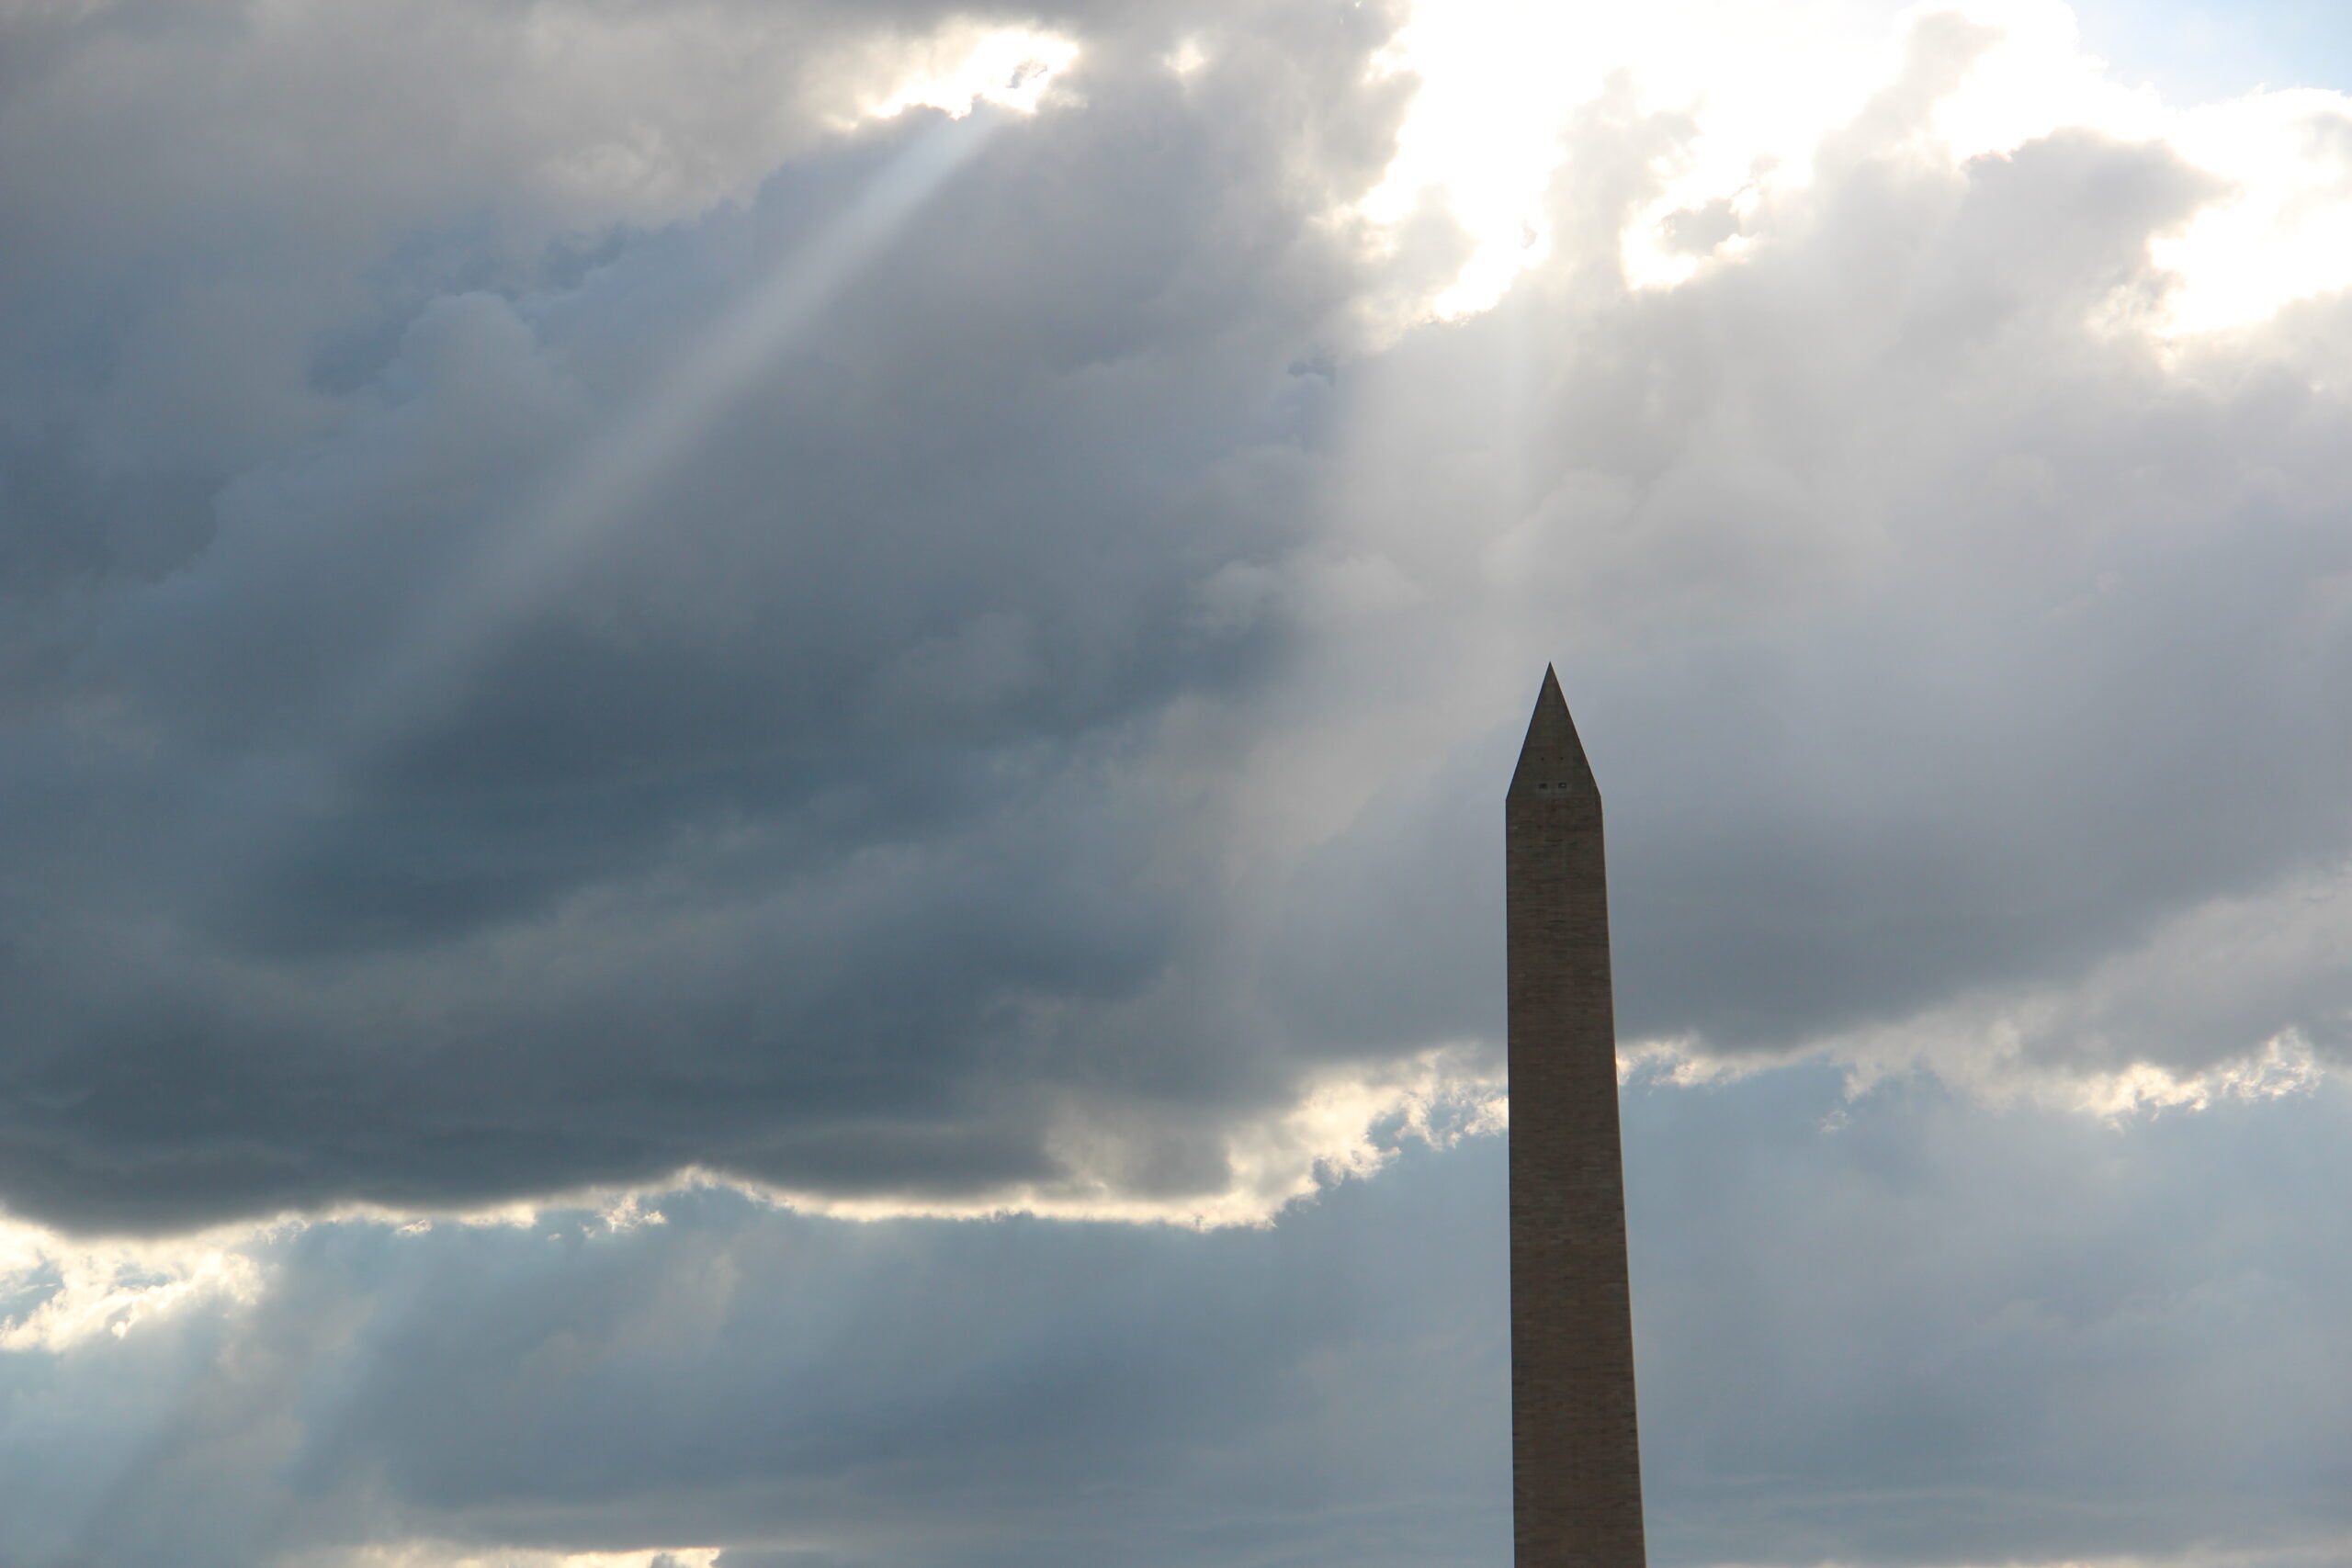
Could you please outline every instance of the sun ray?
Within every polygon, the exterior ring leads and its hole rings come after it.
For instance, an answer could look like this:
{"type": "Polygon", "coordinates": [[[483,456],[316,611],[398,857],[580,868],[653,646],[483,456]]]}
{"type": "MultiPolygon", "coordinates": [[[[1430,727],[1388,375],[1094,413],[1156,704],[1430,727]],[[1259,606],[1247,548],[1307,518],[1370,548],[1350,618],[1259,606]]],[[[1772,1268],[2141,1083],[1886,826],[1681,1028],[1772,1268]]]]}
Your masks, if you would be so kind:
{"type": "Polygon", "coordinates": [[[455,585],[416,613],[409,629],[350,706],[346,744],[364,750],[400,736],[443,706],[499,629],[511,624],[560,582],[566,568],[594,552],[627,525],[648,493],[696,444],[957,170],[974,156],[1001,119],[977,113],[967,119],[944,119],[913,140],[828,227],[791,255],[581,451],[581,459],[500,530],[455,585]]]}

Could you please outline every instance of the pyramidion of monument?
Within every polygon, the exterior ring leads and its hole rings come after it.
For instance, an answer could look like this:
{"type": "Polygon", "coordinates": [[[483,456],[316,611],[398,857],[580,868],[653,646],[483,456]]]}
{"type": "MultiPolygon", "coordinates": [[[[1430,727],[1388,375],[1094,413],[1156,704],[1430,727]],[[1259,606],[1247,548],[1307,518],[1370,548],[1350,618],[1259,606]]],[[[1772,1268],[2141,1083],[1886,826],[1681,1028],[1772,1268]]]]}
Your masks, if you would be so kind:
{"type": "Polygon", "coordinates": [[[1598,814],[1601,803],[1598,785],[1553,667],[1548,665],[1508,793],[1514,801],[1523,795],[1581,800],[1598,814]]]}

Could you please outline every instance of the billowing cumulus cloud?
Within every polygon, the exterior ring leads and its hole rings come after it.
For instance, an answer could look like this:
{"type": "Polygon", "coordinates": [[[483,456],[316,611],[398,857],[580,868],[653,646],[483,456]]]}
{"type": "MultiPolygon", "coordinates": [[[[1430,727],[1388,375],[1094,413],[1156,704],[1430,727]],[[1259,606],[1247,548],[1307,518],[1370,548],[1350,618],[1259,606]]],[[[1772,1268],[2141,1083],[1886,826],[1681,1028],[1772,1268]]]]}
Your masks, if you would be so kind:
{"type": "Polygon", "coordinates": [[[0,1201],[12,1214],[0,1354],[21,1492],[0,1561],[777,1564],[1499,1561],[1500,789],[1537,676],[1556,660],[1607,795],[1653,1517],[1660,1562],[1963,1561],[2316,1551],[2343,1537],[2331,1267],[2282,1235],[2324,1235],[2352,1023],[2343,887],[2352,855],[2352,100],[2313,88],[2186,107],[2113,79],[2052,5],[1939,11],[1800,50],[1751,17],[1565,17],[1517,34],[1375,5],[499,8],[418,0],[348,17],[224,6],[37,9],[7,19],[0,129],[0,1201]]]}
{"type": "MultiPolygon", "coordinates": [[[[2337,296],[2305,300],[2235,333],[2183,335],[2169,310],[2185,284],[2151,257],[2166,236],[2189,234],[2233,188],[2167,144],[2069,127],[1955,162],[1934,117],[1989,44],[1984,31],[1930,17],[1896,81],[1817,149],[1806,181],[1761,185],[1697,274],[1675,288],[1624,288],[1625,223],[1654,206],[1695,135],[1693,120],[1605,96],[1580,114],[1552,199],[1554,256],[1491,312],[1408,340],[1364,369],[1327,547],[1393,570],[1404,586],[1351,652],[1415,709],[1509,685],[1509,672],[1556,649],[1610,798],[1622,1019],[1633,1033],[1725,1055],[1785,1055],[2008,994],[2068,995],[2179,957],[2196,931],[2259,925],[2277,935],[2201,950],[2200,973],[2165,980],[2188,1007],[2074,997],[2071,1025],[2034,1031],[2029,1055],[2063,1076],[2144,1063],[2191,1073],[2290,1033],[2341,1060],[2347,993],[2333,927],[2300,912],[2333,885],[2347,848],[2346,670],[2344,408],[2328,380],[2346,324],[2337,296]]],[[[1432,796],[1419,834],[1369,816],[1353,834],[1366,866],[1483,824],[1484,801],[1432,796]]],[[[1432,968],[1468,976],[1492,934],[1471,927],[1432,968]]],[[[1445,856],[1464,904],[1494,907],[1464,856],[1445,856]]],[[[1443,721],[1422,716],[1385,761],[1403,768],[1443,721]]],[[[1364,899],[1367,947],[1396,928],[1364,899]]],[[[1499,777],[1499,733],[1477,765],[1499,777]]]]}
{"type": "MultiPolygon", "coordinates": [[[[1965,159],[1950,138],[2006,35],[1949,16],[1920,22],[1900,71],[1790,177],[1657,215],[1705,126],[1616,76],[1569,118],[1536,259],[1493,310],[1397,335],[1396,310],[1465,254],[1363,217],[1408,104],[1381,16],[1306,8],[1198,38],[1162,17],[1077,30],[1037,110],[856,117],[810,87],[768,175],[626,192],[537,217],[508,189],[566,189],[532,144],[418,191],[405,159],[340,153],[381,207],[372,250],[310,255],[267,333],[200,400],[254,437],[210,444],[204,524],[163,555],[86,532],[34,490],[17,552],[10,973],[17,1005],[1,1183],[20,1211],[80,1224],[170,1225],[345,1201],[458,1206],[707,1168],[824,1201],[1240,1217],[1286,1201],[1363,1134],[1280,1135],[1343,1066],[1367,1083],[1494,1078],[1492,870],[1477,846],[1528,671],[1561,657],[1615,801],[1624,1015],[1636,1035],[1780,1056],[2004,987],[2066,986],[2214,900],[2259,897],[2345,853],[2341,515],[2344,408],[2323,377],[2345,326],[2325,299],[2225,336],[2179,336],[2154,254],[2236,189],[2168,143],[2063,124],[1965,159]],[[504,230],[445,235],[473,271],[437,272],[395,241],[489,203],[504,230]],[[1700,264],[1680,284],[1629,282],[1628,244],[1656,223],[1700,264]]],[[[25,432],[88,479],[173,464],[107,411],[148,389],[150,346],[241,329],[190,281],[146,314],[93,316],[87,269],[45,277],[59,301],[22,356],[82,376],[27,379],[25,432]]],[[[2027,1054],[2109,1073],[2143,1060],[2189,1073],[2287,1035],[2336,1052],[2344,1004],[2325,943],[2312,972],[2130,1029],[2040,1031],[2027,1054]]],[[[146,46],[101,18],[62,41],[58,84],[146,46]]],[[[313,110],[266,94],[240,118],[258,137],[313,110]]],[[[328,225],[296,181],[271,221],[328,225]]],[[[942,22],[910,59],[928,71],[961,34],[942,22]]],[[[520,69],[460,39],[471,71],[520,69]]]]}
{"type": "Polygon", "coordinates": [[[1345,330],[1351,259],[1324,219],[1373,176],[1402,95],[1367,76],[1372,19],[1340,11],[1233,47],[1216,80],[1186,79],[1106,39],[1070,102],[1036,118],[904,111],[787,164],[743,203],[617,238],[577,280],[445,294],[417,307],[332,421],[220,487],[205,547],[160,576],[122,568],[46,590],[11,777],[29,874],[18,884],[17,1204],[79,1223],[161,1223],[339,1199],[459,1203],[707,1166],[817,1192],[988,1198],[1037,1187],[1213,1203],[1233,1184],[1233,1123],[1289,1115],[1304,1082],[1216,999],[1218,765],[1236,741],[1207,734],[1186,761],[1161,732],[1272,673],[1291,633],[1250,577],[1297,547],[1309,455],[1329,418],[1328,334],[1345,330]]]}

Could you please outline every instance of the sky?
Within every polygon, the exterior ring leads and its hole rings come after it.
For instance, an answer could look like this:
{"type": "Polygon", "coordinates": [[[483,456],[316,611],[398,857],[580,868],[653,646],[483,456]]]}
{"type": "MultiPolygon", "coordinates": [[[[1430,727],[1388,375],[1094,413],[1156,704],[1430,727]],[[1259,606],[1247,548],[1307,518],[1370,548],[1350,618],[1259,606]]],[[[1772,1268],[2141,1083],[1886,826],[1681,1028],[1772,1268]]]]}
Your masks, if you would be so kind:
{"type": "Polygon", "coordinates": [[[2352,24],[2319,4],[1817,0],[1577,9],[1482,0],[1061,0],[1043,5],[22,0],[0,8],[0,1564],[7,1568],[1504,1568],[1510,1560],[1500,794],[1544,668],[1555,663],[1605,795],[1649,1551],[1658,1566],[2325,1568],[2352,1551],[2352,24]]]}

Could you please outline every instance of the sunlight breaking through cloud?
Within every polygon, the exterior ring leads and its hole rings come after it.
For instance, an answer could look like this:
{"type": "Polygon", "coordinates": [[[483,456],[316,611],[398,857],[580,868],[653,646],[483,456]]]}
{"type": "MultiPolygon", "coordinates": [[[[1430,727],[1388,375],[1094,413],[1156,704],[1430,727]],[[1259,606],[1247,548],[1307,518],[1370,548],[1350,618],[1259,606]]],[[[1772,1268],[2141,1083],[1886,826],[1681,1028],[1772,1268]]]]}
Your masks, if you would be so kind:
{"type": "Polygon", "coordinates": [[[936,107],[957,118],[966,118],[982,102],[1023,114],[1035,112],[1057,76],[1076,60],[1079,51],[1074,41],[1054,33],[1017,28],[979,31],[958,26],[928,41],[914,73],[869,110],[876,118],[893,118],[916,106],[936,107]]]}
{"type": "Polygon", "coordinates": [[[204,1303],[252,1303],[263,1287],[260,1270],[245,1247],[273,1227],[234,1227],[198,1237],[78,1241],[26,1223],[0,1219],[0,1351],[62,1351],[96,1337],[122,1338],[138,1327],[204,1303]]]}
{"type": "Polygon", "coordinates": [[[267,1290],[266,1249],[312,1226],[361,1225],[419,1239],[446,1225],[590,1238],[615,1237],[668,1224],[663,1197],[698,1189],[730,1191],[778,1209],[854,1224],[905,1219],[985,1219],[1014,1215],[1207,1230],[1270,1226],[1283,1211],[1340,1182],[1371,1178],[1393,1163],[1407,1143],[1440,1149],[1508,1130],[1508,1102],[1498,1060],[1475,1042],[1428,1049],[1401,1063],[1323,1072],[1283,1107],[1229,1129],[1220,1156],[1227,1176],[1221,1189],[1138,1197],[1131,1164],[1149,1146],[1148,1129],[1105,1106],[1071,1104],[1053,1149],[1068,1172],[1061,1181],[944,1201],[918,1197],[846,1199],[794,1191],[720,1172],[694,1168],[659,1184],[564,1193],[467,1210],[405,1210],[360,1204],[165,1238],[78,1238],[28,1222],[0,1219],[0,1352],[65,1352],[94,1339],[117,1338],[198,1306],[253,1305],[267,1290]]]}
{"type": "Polygon", "coordinates": [[[1607,97],[1685,122],[1689,133],[1653,167],[1663,186],[1632,212],[1623,231],[1623,267],[1638,288],[1673,288],[1707,265],[1738,259],[1810,184],[1823,141],[1865,110],[1878,121],[1909,120],[1917,155],[1952,161],[2000,156],[2062,129],[2079,128],[2126,141],[2161,141],[2217,178],[2223,190],[2184,231],[2156,239],[2154,256],[2179,280],[2155,326],[2170,333],[2200,333],[2263,321],[2288,302],[2352,284],[2352,96],[2321,90],[2264,91],[2187,108],[2165,105],[2150,87],[2125,87],[2082,45],[2074,11],[2057,0],[1932,0],[1905,11],[1888,31],[1861,7],[1817,5],[1800,25],[1779,8],[1754,16],[1669,10],[1574,11],[1503,0],[1464,6],[1430,0],[1381,59],[1381,69],[1417,77],[1419,90],[1385,179],[1362,205],[1365,215],[1392,235],[1435,202],[1468,236],[1470,256],[1426,306],[1444,320],[1485,310],[1550,251],[1549,188],[1563,166],[1563,131],[1576,114],[1607,97]]]}
{"type": "Polygon", "coordinates": [[[424,612],[350,705],[350,727],[358,748],[376,746],[437,715],[499,633],[563,586],[567,571],[622,529],[649,488],[691,453],[793,341],[988,139],[989,123],[949,120],[917,137],[873,175],[858,197],[814,235],[777,260],[774,270],[571,460],[424,612]]]}

